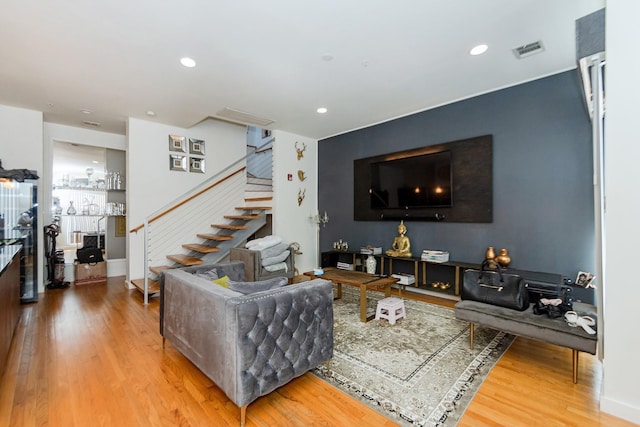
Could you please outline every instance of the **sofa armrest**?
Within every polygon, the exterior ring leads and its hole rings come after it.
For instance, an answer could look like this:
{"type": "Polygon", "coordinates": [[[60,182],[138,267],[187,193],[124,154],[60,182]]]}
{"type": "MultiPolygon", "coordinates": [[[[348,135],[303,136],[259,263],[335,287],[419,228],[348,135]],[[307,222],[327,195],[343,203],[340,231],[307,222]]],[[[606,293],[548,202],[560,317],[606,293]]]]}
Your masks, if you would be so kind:
{"type": "Polygon", "coordinates": [[[238,261],[233,262],[200,265],[169,270],[164,271],[160,276],[160,315],[159,322],[160,334],[164,337],[164,309],[165,299],[164,295],[165,283],[165,276],[168,271],[181,271],[191,274],[187,278],[193,276],[197,271],[206,270],[213,268],[217,268],[220,277],[227,275],[232,280],[237,281],[241,281],[245,280],[245,273],[244,263],[238,261]]]}
{"type": "Polygon", "coordinates": [[[232,345],[228,348],[236,355],[235,364],[227,372],[234,376],[235,389],[232,394],[226,393],[238,406],[245,405],[287,383],[333,357],[333,292],[331,282],[321,279],[313,280],[272,290],[234,298],[227,301],[226,313],[228,328],[234,335],[228,343],[232,345]]]}
{"type": "Polygon", "coordinates": [[[258,274],[255,272],[259,272],[262,267],[261,262],[261,255],[260,251],[256,251],[243,248],[231,248],[229,254],[230,261],[240,261],[244,263],[245,273],[245,281],[257,281],[258,274]]]}
{"type": "Polygon", "coordinates": [[[164,337],[208,377],[219,386],[237,406],[244,406],[333,357],[333,294],[331,282],[319,279],[247,295],[243,295],[218,286],[184,271],[174,270],[165,273],[164,304],[164,337]]]}
{"type": "Polygon", "coordinates": [[[225,377],[223,367],[229,357],[224,346],[227,335],[226,326],[224,319],[225,306],[227,300],[241,294],[212,283],[208,280],[194,275],[181,269],[166,271],[164,275],[163,304],[160,315],[163,320],[162,336],[190,360],[212,380],[221,386],[225,377]]]}

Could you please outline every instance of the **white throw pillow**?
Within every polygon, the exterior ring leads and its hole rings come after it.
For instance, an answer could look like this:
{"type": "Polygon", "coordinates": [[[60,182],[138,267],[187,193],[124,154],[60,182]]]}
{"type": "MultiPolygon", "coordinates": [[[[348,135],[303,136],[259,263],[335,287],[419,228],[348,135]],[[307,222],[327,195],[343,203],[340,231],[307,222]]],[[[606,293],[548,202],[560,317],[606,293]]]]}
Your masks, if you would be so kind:
{"type": "Polygon", "coordinates": [[[260,250],[268,248],[276,245],[282,242],[282,238],[278,236],[272,236],[267,236],[262,238],[251,240],[246,243],[245,247],[252,250],[260,250]]]}

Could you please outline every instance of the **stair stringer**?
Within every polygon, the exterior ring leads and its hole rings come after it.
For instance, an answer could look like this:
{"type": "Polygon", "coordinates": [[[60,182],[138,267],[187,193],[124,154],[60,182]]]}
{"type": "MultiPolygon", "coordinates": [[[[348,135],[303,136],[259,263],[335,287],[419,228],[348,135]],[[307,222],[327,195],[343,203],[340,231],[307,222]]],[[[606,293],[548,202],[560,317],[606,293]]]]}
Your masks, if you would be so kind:
{"type": "Polygon", "coordinates": [[[193,252],[180,246],[185,243],[191,243],[204,242],[195,236],[199,233],[217,234],[230,234],[227,229],[218,233],[209,226],[215,223],[228,223],[232,221],[224,219],[224,215],[237,212],[234,207],[240,206],[243,201],[244,188],[246,184],[246,176],[242,173],[228,178],[220,185],[214,187],[185,203],[181,203],[148,225],[145,235],[147,239],[147,257],[146,272],[151,267],[167,265],[173,267],[173,262],[165,257],[170,254],[189,254],[193,252]]]}
{"type": "Polygon", "coordinates": [[[247,221],[237,221],[240,222],[244,222],[248,227],[247,229],[237,230],[230,234],[234,238],[231,240],[220,242],[216,245],[221,251],[208,254],[201,257],[203,264],[214,264],[225,260],[228,256],[231,248],[242,246],[250,236],[254,234],[266,224],[266,214],[263,212],[260,213],[261,218],[247,221]]]}

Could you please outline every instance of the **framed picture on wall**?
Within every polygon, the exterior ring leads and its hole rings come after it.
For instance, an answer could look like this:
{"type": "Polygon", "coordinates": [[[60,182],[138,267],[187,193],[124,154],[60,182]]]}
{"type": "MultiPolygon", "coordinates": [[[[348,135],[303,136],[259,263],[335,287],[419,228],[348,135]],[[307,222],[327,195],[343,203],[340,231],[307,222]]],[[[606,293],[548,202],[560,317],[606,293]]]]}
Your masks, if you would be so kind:
{"type": "Polygon", "coordinates": [[[189,168],[190,172],[203,173],[205,172],[205,161],[203,158],[191,157],[189,159],[189,168]]]}
{"type": "Polygon", "coordinates": [[[121,237],[125,236],[126,232],[126,217],[124,216],[116,216],[115,219],[115,237],[121,237]]]}
{"type": "Polygon", "coordinates": [[[169,135],[169,149],[170,151],[179,152],[186,152],[186,137],[182,136],[173,135],[169,135]]]}
{"type": "Polygon", "coordinates": [[[196,139],[189,138],[189,154],[204,155],[205,153],[205,141],[196,139]]]}
{"type": "Polygon", "coordinates": [[[177,171],[186,171],[186,165],[187,157],[182,155],[177,155],[171,154],[169,155],[170,161],[170,170],[177,171]]]}

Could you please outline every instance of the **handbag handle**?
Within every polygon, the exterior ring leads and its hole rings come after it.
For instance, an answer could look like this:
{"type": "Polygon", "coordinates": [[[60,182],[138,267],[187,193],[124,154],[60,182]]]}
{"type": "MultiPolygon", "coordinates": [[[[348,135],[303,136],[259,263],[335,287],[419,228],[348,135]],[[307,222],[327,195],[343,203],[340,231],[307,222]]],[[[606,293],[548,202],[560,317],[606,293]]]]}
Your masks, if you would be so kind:
{"type": "MultiPolygon", "coordinates": [[[[489,262],[486,258],[482,263],[481,266],[481,270],[480,274],[478,278],[480,280],[482,277],[485,271],[492,271],[489,267],[489,262]]],[[[502,270],[499,264],[495,262],[495,265],[499,275],[500,281],[502,283],[504,282],[502,270]]]]}

